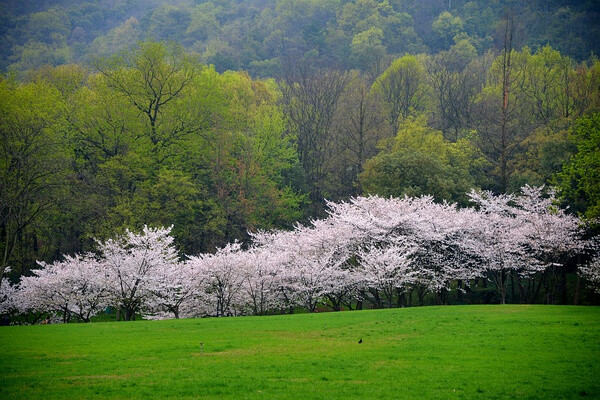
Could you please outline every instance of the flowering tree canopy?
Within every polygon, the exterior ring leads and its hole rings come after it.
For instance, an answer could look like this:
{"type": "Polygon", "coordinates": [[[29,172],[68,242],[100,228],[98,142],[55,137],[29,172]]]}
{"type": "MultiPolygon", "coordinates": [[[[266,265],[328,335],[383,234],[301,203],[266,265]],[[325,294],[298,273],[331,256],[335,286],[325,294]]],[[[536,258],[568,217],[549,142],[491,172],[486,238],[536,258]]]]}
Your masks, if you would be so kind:
{"type": "MultiPolygon", "coordinates": [[[[458,208],[455,204],[435,203],[432,197],[405,198],[358,197],[342,203],[329,203],[329,216],[305,226],[298,225],[292,230],[251,233],[252,241],[246,249],[236,242],[216,250],[214,254],[200,254],[181,261],[174,246],[170,228],[145,228],[139,233],[128,231],[123,235],[97,244],[97,254],[67,256],[52,264],[40,263],[33,276],[23,278],[16,289],[7,282],[3,282],[0,304],[3,313],[12,309],[59,314],[67,322],[72,316],[84,322],[109,305],[122,311],[126,320],[133,319],[137,312],[148,318],[219,316],[274,313],[301,307],[311,312],[326,303],[334,310],[361,304],[365,300],[378,307],[389,306],[416,288],[420,298],[429,291],[439,295],[455,287],[462,288],[480,279],[489,280],[497,289],[502,303],[506,301],[508,281],[537,278],[537,291],[543,284],[548,295],[552,293],[553,280],[573,255],[593,251],[592,241],[583,240],[583,227],[580,220],[556,206],[553,192],[544,193],[543,189],[525,186],[521,195],[495,195],[490,192],[471,192],[469,196],[474,206],[470,208],[458,208]]],[[[580,274],[600,291],[599,258],[597,254],[588,265],[579,267],[580,274]]]]}

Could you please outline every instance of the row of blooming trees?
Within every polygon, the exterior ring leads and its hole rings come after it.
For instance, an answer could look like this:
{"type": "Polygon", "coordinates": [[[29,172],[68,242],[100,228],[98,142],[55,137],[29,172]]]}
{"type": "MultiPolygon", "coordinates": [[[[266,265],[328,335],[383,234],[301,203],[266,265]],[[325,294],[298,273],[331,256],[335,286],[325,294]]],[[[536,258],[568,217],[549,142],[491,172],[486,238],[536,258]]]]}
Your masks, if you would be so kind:
{"type": "MultiPolygon", "coordinates": [[[[543,286],[548,302],[555,302],[556,290],[567,261],[577,255],[595,252],[594,241],[584,240],[582,222],[554,205],[553,192],[545,196],[542,189],[525,186],[519,196],[471,192],[472,208],[459,208],[453,204],[433,202],[432,197],[402,198],[359,197],[344,203],[329,203],[329,218],[314,221],[312,226],[298,226],[293,230],[254,233],[252,245],[245,249],[238,243],[231,244],[213,253],[179,259],[168,228],[144,228],[141,233],[128,232],[119,238],[97,243],[97,253],[65,257],[52,264],[39,263],[41,268],[14,287],[4,280],[1,286],[1,312],[17,312],[41,315],[54,314],[66,322],[73,318],[84,322],[110,306],[115,308],[126,321],[140,313],[149,318],[238,315],[283,312],[301,307],[312,313],[321,304],[328,304],[333,310],[360,308],[365,301],[377,308],[410,305],[415,292],[421,305],[426,293],[434,293],[439,302],[448,290],[463,290],[476,282],[489,282],[498,290],[502,303],[506,302],[509,279],[518,289],[521,302],[535,300],[543,286]]],[[[579,269],[581,275],[598,288],[600,264],[598,255],[579,269]]]]}

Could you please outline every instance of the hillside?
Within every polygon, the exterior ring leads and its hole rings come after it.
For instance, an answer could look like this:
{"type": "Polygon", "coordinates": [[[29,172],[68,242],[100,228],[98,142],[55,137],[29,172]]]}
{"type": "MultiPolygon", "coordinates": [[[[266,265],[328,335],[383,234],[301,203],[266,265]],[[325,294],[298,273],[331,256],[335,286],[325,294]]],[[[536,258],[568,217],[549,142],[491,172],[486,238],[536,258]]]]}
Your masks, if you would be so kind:
{"type": "Polygon", "coordinates": [[[173,41],[184,45],[188,51],[197,53],[205,63],[214,64],[218,71],[245,69],[255,76],[271,76],[280,73],[287,60],[309,55],[317,58],[319,63],[344,69],[365,68],[365,50],[390,60],[408,53],[435,53],[447,49],[457,41],[466,39],[474,45],[480,54],[501,46],[501,21],[508,11],[516,17],[516,42],[518,47],[526,45],[534,49],[550,44],[562,53],[579,61],[599,53],[598,3],[593,1],[470,1],[462,0],[408,1],[386,0],[329,1],[244,0],[96,1],[92,2],[55,0],[37,1],[0,1],[1,70],[14,69],[20,72],[46,64],[86,63],[94,55],[108,55],[128,48],[140,40],[173,41]]]}

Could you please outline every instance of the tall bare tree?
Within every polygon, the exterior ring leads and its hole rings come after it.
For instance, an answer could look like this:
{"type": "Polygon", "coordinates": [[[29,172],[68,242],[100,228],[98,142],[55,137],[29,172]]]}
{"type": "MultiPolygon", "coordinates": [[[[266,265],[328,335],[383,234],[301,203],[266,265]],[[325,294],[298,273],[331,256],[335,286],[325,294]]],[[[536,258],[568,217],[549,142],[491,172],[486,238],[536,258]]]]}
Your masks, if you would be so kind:
{"type": "Polygon", "coordinates": [[[356,72],[353,72],[343,94],[340,99],[333,126],[335,143],[328,163],[329,169],[336,179],[340,186],[337,197],[341,197],[360,194],[361,190],[359,185],[358,176],[362,171],[365,162],[377,153],[376,144],[382,138],[393,135],[385,122],[385,114],[379,94],[371,90],[369,80],[356,72]]]}
{"type": "Polygon", "coordinates": [[[492,174],[495,178],[495,190],[505,194],[510,188],[510,179],[515,171],[518,159],[523,156],[523,144],[539,123],[535,121],[533,106],[525,95],[527,87],[526,61],[523,54],[513,50],[514,20],[514,15],[508,12],[503,27],[503,42],[501,52],[492,65],[488,79],[489,83],[482,91],[478,97],[475,107],[475,116],[473,124],[478,133],[481,150],[493,167],[492,174]]]}
{"type": "Polygon", "coordinates": [[[332,142],[332,126],[336,109],[340,98],[348,81],[348,75],[340,71],[313,67],[307,60],[288,67],[281,84],[285,114],[289,120],[291,132],[296,138],[299,159],[305,173],[312,206],[311,214],[316,217],[322,210],[324,203],[324,193],[326,177],[325,165],[329,147],[332,142]]]}
{"type": "Polygon", "coordinates": [[[448,52],[441,52],[427,59],[427,74],[433,101],[433,112],[432,123],[434,127],[442,131],[446,139],[456,142],[461,136],[472,124],[474,106],[477,95],[485,84],[486,71],[485,67],[489,68],[490,57],[486,55],[466,65],[453,65],[452,54],[448,52]],[[484,68],[479,67],[483,62],[484,68]]]}

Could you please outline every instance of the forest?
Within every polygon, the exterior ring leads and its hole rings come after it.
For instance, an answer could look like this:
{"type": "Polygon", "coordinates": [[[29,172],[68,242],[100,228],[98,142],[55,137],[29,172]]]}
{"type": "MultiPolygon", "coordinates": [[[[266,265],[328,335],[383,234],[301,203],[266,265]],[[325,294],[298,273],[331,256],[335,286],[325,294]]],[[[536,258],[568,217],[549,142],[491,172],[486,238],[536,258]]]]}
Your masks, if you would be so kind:
{"type": "Polygon", "coordinates": [[[0,69],[4,71],[10,68],[20,72],[50,64],[88,63],[96,55],[107,56],[129,48],[138,41],[172,41],[180,44],[200,58],[203,63],[215,65],[218,72],[229,70],[245,70],[255,77],[273,77],[282,73],[287,63],[302,57],[310,57],[313,63],[343,70],[372,68],[377,75],[392,60],[405,54],[437,53],[446,50],[465,39],[480,55],[502,46],[502,21],[508,9],[515,15],[514,48],[527,47],[534,49],[549,44],[562,54],[580,62],[600,53],[599,9],[595,0],[474,0],[384,0],[119,0],[74,1],[62,0],[1,0],[0,5],[0,69]]]}
{"type": "MultiPolygon", "coordinates": [[[[253,239],[268,232],[295,232],[333,217],[335,205],[370,197],[428,199],[435,205],[454,204],[457,209],[485,208],[474,200],[475,193],[503,196],[523,196],[522,188],[541,187],[554,202],[546,207],[579,220],[577,237],[587,244],[568,248],[560,258],[560,269],[542,273],[532,283],[543,286],[544,298],[516,286],[522,281],[501,274],[498,302],[599,302],[593,291],[580,293],[581,277],[574,272],[595,258],[600,210],[600,80],[598,6],[595,1],[466,1],[330,0],[94,1],[19,1],[0,1],[0,226],[1,274],[14,284],[39,272],[40,267],[98,250],[98,244],[148,229],[167,227],[178,259],[222,253],[237,240],[241,249],[251,248],[253,239]],[[578,287],[576,298],[559,295],[567,285],[578,287]]],[[[454,275],[437,289],[455,288],[474,278],[484,294],[481,277],[493,284],[496,271],[490,274],[454,275]]],[[[389,294],[388,301],[401,303],[400,292],[389,294]]],[[[348,255],[344,262],[356,263],[357,254],[348,255]]],[[[442,301],[435,285],[428,289],[442,301]]],[[[600,275],[588,269],[587,280],[600,275]]],[[[519,243],[531,253],[530,242],[519,243]]]]}

